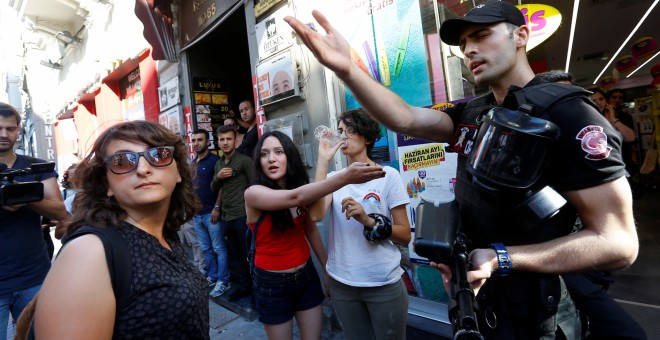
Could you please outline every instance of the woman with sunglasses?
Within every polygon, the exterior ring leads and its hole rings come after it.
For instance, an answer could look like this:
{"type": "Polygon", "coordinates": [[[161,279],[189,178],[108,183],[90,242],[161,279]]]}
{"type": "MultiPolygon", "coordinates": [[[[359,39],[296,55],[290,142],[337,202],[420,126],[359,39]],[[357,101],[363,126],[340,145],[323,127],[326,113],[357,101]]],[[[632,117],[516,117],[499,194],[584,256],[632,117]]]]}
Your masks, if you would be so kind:
{"type": "MultiPolygon", "coordinates": [[[[408,308],[408,298],[406,289],[401,279],[403,271],[400,267],[401,254],[396,244],[405,246],[411,241],[411,231],[405,207],[409,199],[397,170],[385,165],[385,176],[366,183],[348,185],[326,196],[310,208],[311,220],[318,221],[324,218],[326,211],[331,210],[328,226],[328,257],[326,267],[333,306],[348,339],[405,339],[408,308]]],[[[380,137],[380,126],[361,109],[346,111],[339,117],[338,131],[343,137],[341,150],[350,165],[356,162],[377,165],[368,155],[375,143],[380,137]]],[[[338,148],[320,142],[316,177],[317,181],[341,175],[345,170],[334,171],[327,174],[328,166],[338,148]]]]}
{"type": "MultiPolygon", "coordinates": [[[[349,183],[359,183],[384,176],[382,168],[357,162],[341,174],[327,180],[310,183],[298,150],[289,137],[278,131],[264,133],[255,147],[255,183],[244,192],[248,224],[253,233],[258,220],[262,219],[255,236],[256,247],[252,277],[257,312],[269,339],[293,339],[293,317],[295,317],[300,331],[300,339],[320,339],[322,327],[322,302],[324,298],[318,275],[310,256],[310,245],[323,267],[326,260],[324,247],[317,227],[308,217],[308,206],[316,200],[349,183]]],[[[338,143],[333,150],[340,148],[338,143]]]]}
{"type": "Polygon", "coordinates": [[[37,338],[59,339],[162,338],[191,339],[209,339],[209,312],[206,280],[191,264],[177,236],[177,231],[184,222],[192,217],[199,205],[192,185],[191,174],[187,161],[186,147],[181,138],[163,126],[145,121],[130,121],[113,126],[99,136],[90,153],[77,167],[76,183],[80,189],[74,204],[74,214],[67,230],[69,236],[84,225],[115,229],[124,241],[130,254],[132,274],[128,301],[121,310],[116,310],[116,303],[103,244],[99,236],[88,234],[73,238],[63,247],[46,278],[40,293],[34,318],[35,334],[37,338]]]}

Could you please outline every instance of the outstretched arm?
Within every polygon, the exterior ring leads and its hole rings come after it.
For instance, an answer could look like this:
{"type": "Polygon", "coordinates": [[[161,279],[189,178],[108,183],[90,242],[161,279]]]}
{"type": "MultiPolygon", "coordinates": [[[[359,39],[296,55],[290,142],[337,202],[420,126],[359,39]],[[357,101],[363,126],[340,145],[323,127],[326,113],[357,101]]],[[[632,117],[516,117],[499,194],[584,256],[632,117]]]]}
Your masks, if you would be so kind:
{"type": "MultiPolygon", "coordinates": [[[[366,163],[356,162],[349,166],[346,170],[325,180],[307,184],[298,188],[289,190],[278,189],[276,190],[260,185],[253,185],[246,190],[244,195],[247,209],[254,209],[262,211],[274,211],[299,206],[307,206],[326,195],[348,184],[368,182],[368,181],[385,176],[385,172],[381,166],[370,166],[366,163]]],[[[248,211],[248,222],[251,222],[250,217],[250,211],[248,211]]]]}
{"type": "Polygon", "coordinates": [[[442,112],[408,105],[396,94],[372,79],[351,61],[349,45],[342,35],[333,28],[325,16],[318,11],[312,11],[313,16],[325,31],[327,35],[322,35],[293,17],[288,16],[284,19],[296,32],[301,39],[319,61],[321,63],[336,73],[339,78],[344,82],[369,114],[390,129],[399,133],[422,138],[432,141],[443,142],[449,141],[453,133],[453,124],[449,116],[442,112]]]}

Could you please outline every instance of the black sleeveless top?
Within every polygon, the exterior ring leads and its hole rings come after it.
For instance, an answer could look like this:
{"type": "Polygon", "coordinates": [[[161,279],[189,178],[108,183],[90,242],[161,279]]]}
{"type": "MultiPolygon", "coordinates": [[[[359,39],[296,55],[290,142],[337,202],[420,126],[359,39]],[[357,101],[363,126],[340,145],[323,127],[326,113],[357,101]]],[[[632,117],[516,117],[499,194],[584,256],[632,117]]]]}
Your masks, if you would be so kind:
{"type": "Polygon", "coordinates": [[[154,236],[128,223],[123,223],[118,230],[126,241],[132,258],[132,273],[130,298],[123,310],[116,313],[119,320],[113,339],[209,339],[209,312],[206,279],[190,262],[184,249],[176,237],[166,238],[173,251],[164,248],[154,236]]]}

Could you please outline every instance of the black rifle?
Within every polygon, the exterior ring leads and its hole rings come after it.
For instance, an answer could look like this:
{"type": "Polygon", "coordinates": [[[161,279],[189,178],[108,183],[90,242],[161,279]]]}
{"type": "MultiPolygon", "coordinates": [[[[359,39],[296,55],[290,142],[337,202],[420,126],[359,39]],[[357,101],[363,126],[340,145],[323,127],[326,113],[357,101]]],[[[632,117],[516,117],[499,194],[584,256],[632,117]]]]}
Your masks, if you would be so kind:
{"type": "Polygon", "coordinates": [[[478,321],[475,312],[478,308],[472,288],[467,276],[467,272],[469,268],[468,254],[465,239],[465,235],[459,232],[455,239],[452,251],[452,259],[453,265],[450,265],[452,270],[452,278],[450,284],[450,292],[451,300],[449,306],[449,317],[453,327],[454,335],[454,339],[483,339],[478,328],[478,321]]]}
{"type": "Polygon", "coordinates": [[[467,276],[469,268],[468,254],[465,235],[460,231],[460,216],[457,202],[452,201],[438,204],[420,204],[417,209],[416,234],[414,249],[416,253],[436,263],[440,263],[450,266],[452,271],[452,278],[450,284],[449,318],[452,325],[455,339],[483,339],[478,327],[477,312],[478,308],[472,288],[467,276]]]}

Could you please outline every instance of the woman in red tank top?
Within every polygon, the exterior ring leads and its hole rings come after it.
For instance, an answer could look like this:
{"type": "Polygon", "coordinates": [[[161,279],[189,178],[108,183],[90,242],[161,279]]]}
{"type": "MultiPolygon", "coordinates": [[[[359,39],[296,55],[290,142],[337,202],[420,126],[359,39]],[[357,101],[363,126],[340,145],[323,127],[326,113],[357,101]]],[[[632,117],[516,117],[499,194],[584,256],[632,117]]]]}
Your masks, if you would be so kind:
{"type": "MultiPolygon", "coordinates": [[[[325,269],[326,255],[320,234],[315,224],[307,217],[308,206],[317,200],[347,184],[364,182],[386,175],[380,166],[369,166],[365,163],[355,163],[340,175],[321,181],[310,183],[299,153],[295,145],[288,136],[278,131],[264,133],[256,146],[255,169],[255,183],[245,191],[245,198],[248,224],[252,230],[261,215],[265,214],[255,236],[256,251],[254,261],[255,267],[252,275],[254,293],[259,319],[263,324],[269,339],[293,339],[293,316],[297,321],[301,339],[320,339],[322,326],[322,303],[324,298],[318,275],[311,260],[309,246],[314,252],[325,269]]],[[[334,147],[339,150],[341,142],[334,147]]]]}

